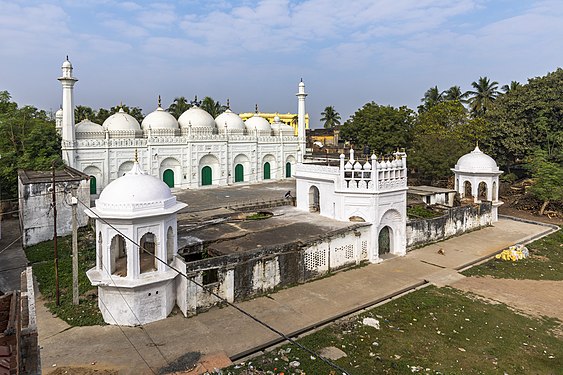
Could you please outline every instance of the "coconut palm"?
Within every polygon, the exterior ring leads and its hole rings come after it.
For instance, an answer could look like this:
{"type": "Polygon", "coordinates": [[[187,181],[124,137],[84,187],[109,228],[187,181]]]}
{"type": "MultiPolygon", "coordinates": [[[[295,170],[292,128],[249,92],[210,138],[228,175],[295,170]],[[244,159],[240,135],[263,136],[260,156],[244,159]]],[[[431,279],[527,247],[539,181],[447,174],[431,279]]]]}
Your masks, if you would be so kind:
{"type": "Polygon", "coordinates": [[[183,113],[191,107],[191,105],[185,97],[181,96],[175,98],[168,108],[167,111],[171,114],[177,119],[180,117],[182,113],[183,113]]]}
{"type": "Polygon", "coordinates": [[[494,81],[492,83],[488,77],[480,77],[477,82],[472,82],[472,86],[476,90],[467,92],[470,97],[468,101],[473,116],[478,117],[484,115],[498,96],[498,82],[494,81]]]}
{"type": "Polygon", "coordinates": [[[516,89],[517,88],[522,86],[519,82],[515,81],[511,81],[510,85],[503,85],[501,88],[501,89],[505,94],[510,92],[516,89]]]}
{"type": "Polygon", "coordinates": [[[219,101],[214,101],[214,99],[208,96],[206,96],[202,101],[200,107],[202,109],[206,111],[214,118],[215,118],[222,113],[227,109],[227,107],[223,105],[221,105],[219,101]]]}
{"type": "Polygon", "coordinates": [[[440,92],[437,86],[433,86],[425,92],[424,97],[420,101],[424,103],[418,107],[419,113],[425,112],[431,108],[435,105],[443,101],[444,99],[443,93],[440,92]]]}
{"type": "Polygon", "coordinates": [[[327,106],[321,114],[322,117],[321,117],[320,121],[324,121],[324,128],[333,128],[334,126],[338,126],[342,123],[340,122],[341,118],[340,114],[335,110],[333,106],[327,106]]]}
{"type": "Polygon", "coordinates": [[[467,98],[468,94],[467,92],[462,92],[460,86],[454,85],[447,90],[443,92],[443,98],[446,100],[456,100],[462,103],[465,103],[467,98]]]}

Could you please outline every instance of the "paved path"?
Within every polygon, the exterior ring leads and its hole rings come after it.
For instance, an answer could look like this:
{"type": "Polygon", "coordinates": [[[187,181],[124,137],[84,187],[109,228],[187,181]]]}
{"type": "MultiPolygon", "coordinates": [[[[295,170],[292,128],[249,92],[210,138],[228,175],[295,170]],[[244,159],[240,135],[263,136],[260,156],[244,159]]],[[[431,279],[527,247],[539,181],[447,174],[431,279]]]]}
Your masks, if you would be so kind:
{"type": "Polygon", "coordinates": [[[0,240],[0,291],[5,292],[13,290],[19,290],[21,286],[20,276],[27,265],[27,260],[24,252],[22,248],[21,233],[18,219],[11,218],[2,221],[2,237],[0,240]]]}
{"type": "MultiPolygon", "coordinates": [[[[267,297],[260,298],[236,304],[240,307],[287,334],[349,312],[407,288],[411,288],[427,280],[441,286],[464,277],[455,271],[471,262],[493,254],[508,246],[551,230],[543,226],[503,219],[494,226],[409,252],[406,256],[389,259],[381,263],[339,273],[333,276],[280,291],[267,297]],[[441,247],[446,255],[436,253],[441,247]]],[[[214,353],[222,351],[231,357],[278,338],[274,334],[232,308],[216,308],[192,318],[186,319],[180,313],[162,321],[149,324],[142,329],[124,327],[123,332],[117,326],[70,328],[49,314],[42,304],[38,302],[39,338],[43,368],[46,373],[53,369],[52,365],[84,365],[92,368],[103,367],[119,368],[123,374],[140,374],[151,373],[142,358],[155,370],[188,352],[214,353]],[[125,337],[124,332],[135,346],[136,351],[125,337]]]]}

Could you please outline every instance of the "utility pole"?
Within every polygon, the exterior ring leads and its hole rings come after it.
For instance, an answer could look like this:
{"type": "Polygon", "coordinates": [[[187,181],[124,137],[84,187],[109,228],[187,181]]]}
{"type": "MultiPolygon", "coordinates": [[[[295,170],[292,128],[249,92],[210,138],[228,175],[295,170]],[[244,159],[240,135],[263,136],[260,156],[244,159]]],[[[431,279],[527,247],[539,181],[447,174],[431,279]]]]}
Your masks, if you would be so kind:
{"type": "Polygon", "coordinates": [[[76,197],[71,197],[72,215],[72,261],[73,283],[73,304],[78,306],[79,302],[79,295],[78,272],[78,255],[77,232],[77,205],[78,201],[76,197]]]}
{"type": "Polygon", "coordinates": [[[52,168],[52,201],[53,207],[54,229],[54,236],[53,240],[54,248],[54,258],[55,274],[56,302],[56,306],[60,306],[59,280],[58,273],[58,261],[57,238],[57,220],[56,197],[56,191],[55,186],[56,188],[55,171],[55,161],[53,161],[52,168]]]}

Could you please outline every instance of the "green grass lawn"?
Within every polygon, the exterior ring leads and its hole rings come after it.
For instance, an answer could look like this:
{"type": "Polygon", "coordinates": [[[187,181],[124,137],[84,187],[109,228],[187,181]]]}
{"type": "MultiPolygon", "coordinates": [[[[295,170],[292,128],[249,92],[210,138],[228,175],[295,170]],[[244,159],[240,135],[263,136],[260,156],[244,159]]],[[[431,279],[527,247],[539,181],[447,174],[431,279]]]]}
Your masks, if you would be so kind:
{"type": "Polygon", "coordinates": [[[478,266],[473,267],[463,272],[464,276],[482,276],[489,275],[498,278],[523,279],[546,280],[563,280],[563,230],[560,230],[526,246],[530,250],[530,255],[528,258],[514,262],[497,259],[493,259],[478,266]]]}
{"type": "Polygon", "coordinates": [[[83,295],[93,289],[85,273],[89,269],[95,265],[95,242],[93,233],[85,228],[78,231],[79,261],[79,291],[81,296],[79,305],[72,305],[72,236],[58,237],[59,273],[60,306],[56,307],[55,298],[55,286],[54,253],[53,241],[48,241],[29,247],[25,249],[26,255],[33,267],[33,271],[38,283],[40,292],[47,301],[46,305],[51,312],[73,326],[80,326],[105,324],[98,308],[97,298],[83,295]]]}
{"type": "MultiPolygon", "coordinates": [[[[334,361],[351,375],[398,374],[425,373],[430,374],[560,374],[563,368],[563,341],[551,332],[560,327],[560,322],[552,319],[534,319],[515,313],[503,304],[489,304],[463,292],[450,288],[427,287],[373,309],[359,316],[327,327],[303,338],[298,342],[318,352],[322,348],[333,346],[345,352],[348,356],[334,361]],[[380,330],[362,323],[364,317],[372,317],[380,321],[380,330]]],[[[336,374],[340,373],[309,354],[292,345],[286,345],[241,365],[236,365],[224,370],[225,374],[336,374]],[[291,361],[299,361],[299,367],[290,367],[291,361]]]]}

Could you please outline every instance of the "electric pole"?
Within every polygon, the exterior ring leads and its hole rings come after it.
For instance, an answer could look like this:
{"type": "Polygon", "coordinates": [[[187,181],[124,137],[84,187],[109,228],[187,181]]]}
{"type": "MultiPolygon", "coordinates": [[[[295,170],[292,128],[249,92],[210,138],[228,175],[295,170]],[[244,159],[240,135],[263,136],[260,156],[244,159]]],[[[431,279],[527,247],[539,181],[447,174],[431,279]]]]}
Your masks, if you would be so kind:
{"type": "Polygon", "coordinates": [[[78,306],[79,302],[79,295],[78,272],[78,255],[77,232],[77,205],[78,201],[76,197],[71,197],[72,215],[72,261],[73,283],[73,304],[78,306]]]}

